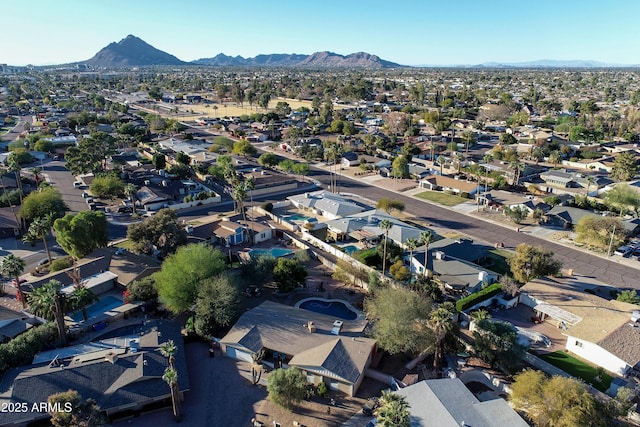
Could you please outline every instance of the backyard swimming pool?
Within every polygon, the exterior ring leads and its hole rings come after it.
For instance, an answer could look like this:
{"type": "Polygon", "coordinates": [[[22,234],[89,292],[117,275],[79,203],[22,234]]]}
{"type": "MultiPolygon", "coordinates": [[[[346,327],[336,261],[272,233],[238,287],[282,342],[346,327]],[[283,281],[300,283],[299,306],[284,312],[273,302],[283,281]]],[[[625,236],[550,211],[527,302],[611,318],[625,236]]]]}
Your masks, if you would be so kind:
{"type": "Polygon", "coordinates": [[[313,218],[311,218],[301,214],[296,213],[294,214],[284,216],[284,218],[290,221],[300,221],[302,222],[308,220],[313,218]]]}
{"type": "Polygon", "coordinates": [[[277,258],[285,256],[291,254],[293,251],[289,249],[274,247],[276,248],[264,249],[251,249],[249,252],[250,256],[256,257],[263,256],[271,256],[277,258]]]}
{"type": "Polygon", "coordinates": [[[349,307],[345,302],[338,300],[328,300],[311,298],[302,301],[296,304],[296,307],[307,310],[335,317],[346,320],[354,320],[358,318],[358,313],[349,307]]]}
{"type": "MultiPolygon", "coordinates": [[[[86,310],[88,318],[91,318],[99,314],[103,313],[112,309],[120,306],[124,304],[124,302],[113,296],[107,295],[99,300],[95,303],[87,307],[86,310]]],[[[71,319],[75,322],[79,322],[83,321],[82,311],[79,311],[70,315],[71,319]]]]}
{"type": "Polygon", "coordinates": [[[346,245],[348,246],[343,246],[341,249],[346,253],[350,255],[354,252],[355,252],[361,249],[360,248],[354,245],[346,245]]]}

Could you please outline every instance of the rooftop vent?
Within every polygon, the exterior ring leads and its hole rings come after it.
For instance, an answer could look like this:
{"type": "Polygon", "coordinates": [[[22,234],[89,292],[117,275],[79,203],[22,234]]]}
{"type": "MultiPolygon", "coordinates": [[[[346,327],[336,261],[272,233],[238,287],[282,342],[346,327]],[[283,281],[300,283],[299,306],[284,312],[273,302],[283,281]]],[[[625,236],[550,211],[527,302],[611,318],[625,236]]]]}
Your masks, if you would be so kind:
{"type": "Polygon", "coordinates": [[[436,250],[435,255],[436,260],[445,260],[446,255],[445,254],[445,253],[441,251],[437,251],[436,250]]]}
{"type": "Polygon", "coordinates": [[[112,364],[113,364],[117,361],[118,357],[118,356],[116,353],[110,352],[105,355],[105,361],[109,362],[112,364]]]}
{"type": "Polygon", "coordinates": [[[313,322],[314,321],[309,321],[307,325],[307,327],[310,333],[312,333],[316,331],[316,328],[313,322]]]}

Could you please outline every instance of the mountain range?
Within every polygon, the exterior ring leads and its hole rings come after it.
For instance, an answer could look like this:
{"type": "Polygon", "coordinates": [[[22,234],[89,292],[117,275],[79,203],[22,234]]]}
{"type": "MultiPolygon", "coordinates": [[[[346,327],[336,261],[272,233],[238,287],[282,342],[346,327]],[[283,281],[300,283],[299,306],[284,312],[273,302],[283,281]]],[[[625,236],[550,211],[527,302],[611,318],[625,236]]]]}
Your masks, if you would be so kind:
{"type": "MultiPolygon", "coordinates": [[[[296,67],[319,68],[354,68],[377,69],[406,67],[399,64],[384,60],[375,55],[363,52],[342,55],[327,51],[317,52],[310,55],[300,54],[261,54],[254,57],[246,58],[239,56],[229,56],[222,53],[212,57],[199,59],[189,62],[182,61],[175,56],[154,47],[134,35],[130,35],[118,42],[113,42],[103,48],[90,59],[77,63],[93,67],[104,68],[132,67],[137,66],[171,66],[188,65],[211,66],[262,67],[296,67]]],[[[490,62],[473,65],[424,65],[420,67],[484,68],[588,68],[639,67],[635,65],[613,64],[589,60],[540,60],[514,63],[490,62]]]]}
{"type": "Polygon", "coordinates": [[[189,62],[183,61],[172,55],[153,47],[136,36],[129,35],[117,43],[113,42],[103,48],[91,58],[80,63],[88,66],[109,68],[120,67],[168,65],[166,66],[185,65],[224,66],[296,67],[323,68],[364,68],[373,69],[402,67],[401,65],[388,61],[383,60],[377,56],[362,52],[355,53],[345,56],[330,52],[317,52],[310,55],[298,54],[266,54],[258,55],[252,58],[244,58],[240,56],[228,56],[222,53],[210,58],[204,58],[189,62]]]}

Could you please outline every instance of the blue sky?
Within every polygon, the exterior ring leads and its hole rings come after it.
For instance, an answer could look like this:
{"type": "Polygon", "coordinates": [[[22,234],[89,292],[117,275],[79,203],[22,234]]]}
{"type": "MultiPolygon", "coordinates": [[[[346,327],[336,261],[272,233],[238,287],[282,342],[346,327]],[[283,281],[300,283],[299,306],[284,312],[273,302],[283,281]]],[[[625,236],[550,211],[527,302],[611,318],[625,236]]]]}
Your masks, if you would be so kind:
{"type": "Polygon", "coordinates": [[[640,13],[640,2],[628,0],[541,0],[529,2],[514,0],[459,0],[455,1],[413,0],[329,0],[319,1],[297,0],[184,0],[180,2],[165,0],[31,0],[24,2],[9,0],[2,5],[2,31],[5,35],[0,52],[0,62],[13,65],[66,63],[88,59],[109,43],[133,34],[157,48],[189,61],[222,53],[247,57],[262,53],[310,53],[327,50],[342,54],[364,51],[404,65],[450,65],[489,62],[517,62],[544,59],[568,60],[585,59],[611,63],[640,64],[640,34],[636,22],[640,13]]]}

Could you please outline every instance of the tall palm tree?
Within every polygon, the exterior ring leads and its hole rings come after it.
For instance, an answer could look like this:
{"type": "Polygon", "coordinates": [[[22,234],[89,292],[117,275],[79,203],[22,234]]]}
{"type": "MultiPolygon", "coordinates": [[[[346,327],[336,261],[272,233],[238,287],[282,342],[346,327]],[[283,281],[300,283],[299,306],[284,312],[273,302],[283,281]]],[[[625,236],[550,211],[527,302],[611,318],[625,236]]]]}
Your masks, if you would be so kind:
{"type": "Polygon", "coordinates": [[[443,354],[443,342],[447,332],[451,330],[453,326],[453,305],[450,303],[443,303],[431,313],[428,323],[434,333],[435,339],[434,369],[439,370],[443,354]]]}
{"type": "Polygon", "coordinates": [[[432,142],[429,144],[430,154],[431,155],[430,159],[433,164],[435,161],[434,156],[435,152],[435,148],[438,146],[434,143],[436,142],[432,142]]]}
{"type": "Polygon", "coordinates": [[[124,187],[124,192],[130,199],[133,211],[132,211],[134,215],[136,212],[137,191],[137,187],[135,184],[131,183],[127,183],[124,187]]]}
{"type": "Polygon", "coordinates": [[[172,406],[175,419],[179,422],[182,418],[182,411],[180,403],[180,399],[178,387],[178,375],[176,369],[172,367],[167,367],[164,372],[162,379],[169,385],[171,393],[172,402],[172,406]]]}
{"type": "Polygon", "coordinates": [[[19,163],[15,159],[13,154],[9,156],[9,160],[8,167],[10,172],[14,172],[16,180],[17,187],[19,191],[20,201],[21,206],[23,202],[23,190],[21,178],[21,167],[19,163]]]}
{"type": "Polygon", "coordinates": [[[421,233],[418,240],[421,245],[425,245],[424,255],[424,265],[423,276],[426,276],[426,274],[428,263],[428,255],[429,245],[432,240],[432,235],[431,231],[427,230],[422,232],[421,233]]]}
{"type": "MultiPolygon", "coordinates": [[[[245,180],[245,188],[249,191],[250,199],[250,207],[252,213],[253,211],[253,191],[255,188],[255,179],[252,175],[245,180]]],[[[253,231],[253,217],[252,215],[251,222],[251,228],[250,239],[251,244],[255,244],[255,237],[253,231]]]]}
{"type": "Polygon", "coordinates": [[[384,245],[383,250],[383,263],[382,270],[384,276],[386,269],[386,263],[387,243],[389,231],[392,228],[393,224],[390,220],[386,219],[385,219],[381,221],[379,225],[380,229],[384,231],[385,235],[384,245]]]}
{"type": "Polygon", "coordinates": [[[168,340],[159,346],[159,350],[164,357],[167,357],[170,368],[174,368],[175,360],[175,355],[177,352],[177,346],[173,340],[168,340]]]}
{"type": "Polygon", "coordinates": [[[58,280],[51,280],[29,294],[29,304],[32,312],[37,315],[48,320],[55,320],[62,345],[66,346],[68,342],[65,325],[64,316],[65,303],[64,296],[61,291],[62,285],[58,280]]]}
{"type": "Polygon", "coordinates": [[[491,318],[491,314],[485,309],[480,309],[472,312],[469,316],[473,325],[470,325],[470,330],[473,330],[481,321],[486,320],[491,318]]]}
{"type": "Polygon", "coordinates": [[[41,178],[41,174],[42,170],[40,167],[34,167],[30,169],[29,172],[33,175],[36,186],[38,186],[40,182],[41,178]]]}
{"type": "Polygon", "coordinates": [[[98,300],[98,299],[92,291],[82,284],[75,287],[74,291],[70,295],[70,308],[75,311],[80,310],[85,321],[88,319],[88,315],[86,309],[87,306],[94,302],[98,300]]]}
{"type": "Polygon", "coordinates": [[[24,293],[22,289],[19,276],[23,273],[26,265],[25,261],[21,258],[16,256],[13,253],[8,255],[3,258],[1,270],[3,275],[14,278],[18,291],[23,308],[26,308],[27,304],[24,293]]]}
{"type": "MultiPolygon", "coordinates": [[[[6,188],[5,183],[3,177],[9,169],[0,168],[0,185],[2,189],[3,193],[6,193],[6,188]]],[[[11,209],[13,215],[16,221],[16,224],[19,228],[21,225],[21,223],[15,211],[15,209],[10,197],[7,198],[7,199],[11,209]]]]}
{"type": "Polygon", "coordinates": [[[418,247],[419,243],[418,239],[414,238],[408,238],[404,243],[405,247],[409,250],[410,254],[409,263],[410,283],[413,275],[413,251],[418,247]]]}
{"type": "Polygon", "coordinates": [[[517,187],[519,185],[521,172],[524,170],[525,166],[526,165],[518,160],[516,160],[512,162],[511,161],[510,168],[514,170],[514,175],[513,186],[517,187]]]}
{"type": "Polygon", "coordinates": [[[405,397],[389,391],[383,391],[380,400],[380,405],[376,411],[377,423],[376,425],[384,427],[411,427],[410,419],[409,404],[406,402],[405,397]]]}
{"type": "Polygon", "coordinates": [[[586,189],[585,197],[589,198],[588,197],[589,195],[589,191],[591,184],[595,182],[595,178],[591,176],[587,176],[586,179],[587,184],[586,189]]]}
{"type": "Polygon", "coordinates": [[[49,263],[53,262],[52,261],[51,253],[50,252],[47,241],[47,237],[51,231],[52,223],[52,217],[50,216],[35,218],[30,225],[28,230],[23,239],[25,241],[31,241],[37,239],[42,239],[49,263]]]}

